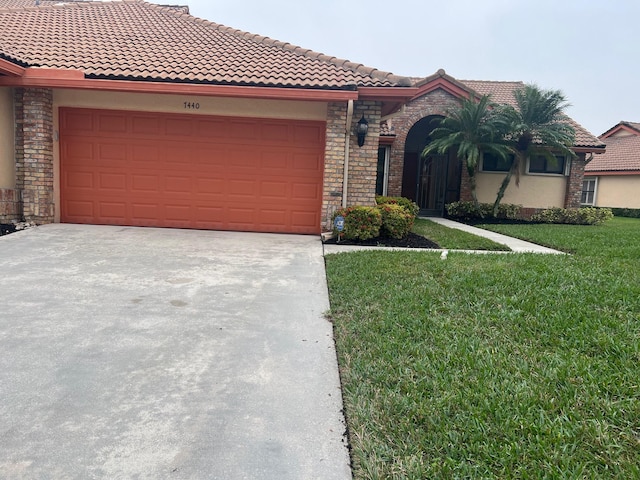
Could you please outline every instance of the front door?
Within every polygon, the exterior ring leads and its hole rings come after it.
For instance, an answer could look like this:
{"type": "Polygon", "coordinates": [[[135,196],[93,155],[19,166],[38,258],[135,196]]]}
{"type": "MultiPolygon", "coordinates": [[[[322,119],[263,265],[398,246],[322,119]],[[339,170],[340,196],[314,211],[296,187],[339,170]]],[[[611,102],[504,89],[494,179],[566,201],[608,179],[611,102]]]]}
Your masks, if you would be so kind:
{"type": "Polygon", "coordinates": [[[416,190],[416,203],[420,206],[420,215],[440,216],[444,214],[444,210],[446,193],[449,161],[447,155],[429,155],[425,157],[420,157],[418,161],[418,166],[416,190]]]}

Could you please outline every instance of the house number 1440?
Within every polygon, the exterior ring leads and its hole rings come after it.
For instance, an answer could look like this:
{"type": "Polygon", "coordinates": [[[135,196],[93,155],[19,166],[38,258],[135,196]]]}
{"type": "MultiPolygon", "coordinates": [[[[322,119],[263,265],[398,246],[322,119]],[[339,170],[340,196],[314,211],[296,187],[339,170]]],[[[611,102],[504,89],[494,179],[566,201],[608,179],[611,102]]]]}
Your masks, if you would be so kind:
{"type": "Polygon", "coordinates": [[[200,104],[196,102],[184,102],[184,109],[193,110],[191,109],[196,110],[200,109],[200,104]]]}

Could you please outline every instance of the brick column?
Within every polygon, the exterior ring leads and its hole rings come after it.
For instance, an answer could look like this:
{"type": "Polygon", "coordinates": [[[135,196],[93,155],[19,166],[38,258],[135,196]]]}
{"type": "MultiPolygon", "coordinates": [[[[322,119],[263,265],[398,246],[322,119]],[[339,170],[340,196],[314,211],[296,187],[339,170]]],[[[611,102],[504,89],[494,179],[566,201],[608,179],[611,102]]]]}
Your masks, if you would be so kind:
{"type": "Polygon", "coordinates": [[[17,189],[22,190],[23,213],[25,221],[34,222],[38,224],[52,223],[54,219],[54,187],[53,164],[53,94],[51,89],[28,88],[30,89],[16,89],[15,96],[16,136],[16,158],[17,174],[16,183],[17,189]]]}
{"type": "Polygon", "coordinates": [[[586,159],[586,155],[582,152],[578,157],[571,160],[571,164],[570,173],[567,179],[565,198],[565,208],[579,208],[581,204],[581,197],[586,159]]]}
{"type": "Polygon", "coordinates": [[[354,112],[351,127],[349,165],[349,178],[347,198],[348,205],[365,205],[370,206],[375,205],[375,195],[380,127],[381,109],[381,102],[375,101],[360,101],[354,103],[354,112]],[[359,147],[357,142],[356,127],[363,114],[368,123],[368,132],[363,146],[359,147]]]}

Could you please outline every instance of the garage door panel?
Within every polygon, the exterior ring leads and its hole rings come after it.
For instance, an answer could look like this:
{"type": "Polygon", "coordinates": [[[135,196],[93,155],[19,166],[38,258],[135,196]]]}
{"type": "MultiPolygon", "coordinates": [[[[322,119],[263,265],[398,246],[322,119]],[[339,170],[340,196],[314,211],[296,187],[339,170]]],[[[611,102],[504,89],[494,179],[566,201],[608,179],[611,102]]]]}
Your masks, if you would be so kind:
{"type": "Polygon", "coordinates": [[[312,145],[319,147],[322,147],[324,143],[324,130],[321,126],[313,125],[309,126],[295,125],[293,128],[293,141],[295,144],[312,145]]]}
{"type": "Polygon", "coordinates": [[[63,184],[65,188],[70,189],[85,189],[92,190],[94,187],[94,176],[93,172],[87,171],[75,171],[69,172],[63,176],[63,184]]]}
{"type": "Polygon", "coordinates": [[[160,162],[162,158],[161,154],[162,148],[156,144],[148,143],[145,142],[133,145],[131,147],[130,159],[134,167],[136,163],[147,164],[160,162]]]}
{"type": "Polygon", "coordinates": [[[194,130],[194,121],[189,118],[168,118],[165,123],[164,128],[164,132],[165,136],[176,137],[191,137],[194,130]]]}
{"type": "Polygon", "coordinates": [[[131,176],[131,192],[135,194],[139,193],[154,192],[158,192],[160,184],[160,179],[158,175],[151,175],[135,174],[131,176]]]}
{"type": "Polygon", "coordinates": [[[127,116],[123,113],[118,114],[114,113],[102,113],[98,115],[97,128],[98,132],[103,134],[114,133],[121,134],[127,132],[127,116]]]}
{"type": "Polygon", "coordinates": [[[110,220],[114,223],[127,223],[127,207],[126,203],[122,202],[103,202],[105,201],[99,203],[99,218],[110,220]]]}
{"type": "Polygon", "coordinates": [[[127,188],[127,178],[126,174],[120,173],[101,172],[99,175],[99,188],[105,193],[119,194],[122,195],[126,194],[127,188]]]}
{"type": "Polygon", "coordinates": [[[88,133],[94,131],[94,120],[97,116],[91,111],[75,109],[76,110],[68,110],[66,114],[61,118],[60,125],[61,130],[72,131],[78,133],[88,133]]]}
{"type": "Polygon", "coordinates": [[[291,214],[291,222],[294,227],[300,230],[308,229],[310,230],[320,223],[319,214],[311,213],[307,211],[292,211],[291,214]]]}
{"type": "Polygon", "coordinates": [[[198,119],[196,122],[196,128],[192,135],[194,138],[224,139],[229,138],[229,122],[222,118],[214,119],[208,118],[210,119],[198,119]]]}
{"type": "Polygon", "coordinates": [[[323,167],[324,123],[281,120],[246,119],[186,115],[109,111],[61,108],[61,177],[62,221],[131,225],[297,233],[319,233],[323,167]]]}
{"type": "Polygon", "coordinates": [[[66,209],[70,216],[76,218],[80,219],[85,218],[91,220],[96,217],[94,210],[94,202],[90,201],[68,201],[65,205],[66,209]]]}
{"type": "Polygon", "coordinates": [[[126,161],[127,157],[127,147],[125,144],[105,143],[99,141],[96,143],[98,152],[98,157],[96,160],[109,164],[109,162],[119,162],[126,161]]]}
{"type": "Polygon", "coordinates": [[[190,177],[178,177],[168,174],[165,178],[165,186],[164,191],[168,194],[190,194],[193,190],[193,179],[190,177]]]}
{"type": "Polygon", "coordinates": [[[319,199],[321,195],[321,191],[317,184],[311,183],[296,183],[292,185],[292,193],[291,198],[293,201],[308,200],[315,201],[319,199]]]}
{"type": "Polygon", "coordinates": [[[161,121],[159,117],[155,115],[139,115],[133,114],[131,122],[131,132],[135,135],[140,135],[145,136],[150,135],[154,137],[159,137],[161,133],[161,121]]]}
{"type": "Polygon", "coordinates": [[[94,144],[90,141],[86,141],[78,139],[75,139],[75,141],[65,145],[61,150],[61,155],[63,155],[68,164],[83,164],[90,161],[94,158],[94,144]]]}

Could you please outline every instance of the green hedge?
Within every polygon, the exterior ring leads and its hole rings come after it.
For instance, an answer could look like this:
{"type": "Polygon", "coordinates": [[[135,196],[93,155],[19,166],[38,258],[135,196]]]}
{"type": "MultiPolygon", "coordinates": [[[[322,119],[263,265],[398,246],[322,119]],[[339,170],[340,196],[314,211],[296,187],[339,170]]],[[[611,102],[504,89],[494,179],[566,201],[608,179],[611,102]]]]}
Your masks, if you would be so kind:
{"type": "Polygon", "coordinates": [[[612,209],[604,208],[585,207],[577,209],[553,208],[546,209],[531,217],[531,221],[535,222],[561,224],[590,225],[600,225],[613,217],[612,209]]]}
{"type": "Polygon", "coordinates": [[[611,208],[613,215],[619,217],[640,218],[640,209],[622,208],[611,208]]]}
{"type": "MultiPolygon", "coordinates": [[[[458,201],[446,205],[447,215],[453,219],[469,220],[484,219],[493,219],[493,204],[485,203],[481,203],[476,206],[472,201],[458,201]]],[[[522,206],[513,204],[504,204],[500,203],[498,210],[498,214],[495,218],[502,219],[515,219],[519,218],[520,213],[522,206]]]]}

